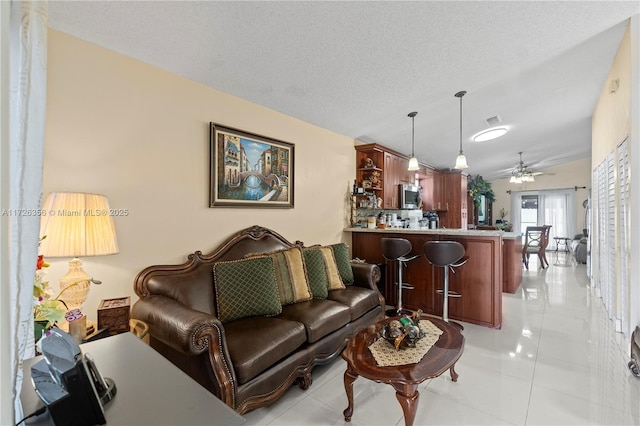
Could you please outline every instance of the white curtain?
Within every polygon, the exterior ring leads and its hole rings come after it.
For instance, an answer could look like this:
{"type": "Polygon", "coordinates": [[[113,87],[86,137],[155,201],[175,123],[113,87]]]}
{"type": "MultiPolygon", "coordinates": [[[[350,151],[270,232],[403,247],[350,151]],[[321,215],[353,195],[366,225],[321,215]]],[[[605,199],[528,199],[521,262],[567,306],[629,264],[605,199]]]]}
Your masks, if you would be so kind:
{"type": "Polygon", "coordinates": [[[575,189],[560,189],[558,190],[547,190],[539,191],[538,200],[538,225],[551,225],[550,236],[549,240],[552,241],[554,237],[566,237],[571,239],[577,234],[576,203],[575,189]]]}
{"type": "Polygon", "coordinates": [[[9,310],[11,339],[9,343],[12,383],[4,383],[3,388],[12,390],[15,422],[23,416],[19,398],[22,385],[22,360],[33,356],[33,285],[37,255],[40,218],[35,213],[40,207],[41,196],[45,122],[48,10],[47,1],[14,1],[10,5],[9,30],[9,121],[8,125],[9,149],[9,208],[12,213],[10,220],[9,260],[10,298],[8,305],[1,308],[9,310]]]}

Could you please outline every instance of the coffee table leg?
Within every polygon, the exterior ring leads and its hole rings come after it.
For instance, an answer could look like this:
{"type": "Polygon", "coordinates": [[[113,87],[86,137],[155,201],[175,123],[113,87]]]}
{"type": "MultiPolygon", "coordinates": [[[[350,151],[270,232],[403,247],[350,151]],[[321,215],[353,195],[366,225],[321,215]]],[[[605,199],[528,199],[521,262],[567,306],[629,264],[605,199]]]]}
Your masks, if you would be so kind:
{"type": "Polygon", "coordinates": [[[459,377],[457,373],[456,373],[454,368],[455,366],[455,364],[451,366],[450,370],[450,374],[453,382],[457,382],[458,377],[459,377]]]}
{"type": "Polygon", "coordinates": [[[345,390],[348,400],[348,407],[343,411],[344,417],[346,422],[350,422],[352,417],[354,404],[353,403],[353,382],[358,378],[358,374],[349,367],[348,367],[344,375],[344,384],[345,390]]]}
{"type": "Polygon", "coordinates": [[[404,414],[405,426],[412,426],[414,421],[415,416],[419,400],[419,393],[417,390],[417,385],[412,385],[392,384],[396,391],[396,397],[402,408],[404,414]]]}

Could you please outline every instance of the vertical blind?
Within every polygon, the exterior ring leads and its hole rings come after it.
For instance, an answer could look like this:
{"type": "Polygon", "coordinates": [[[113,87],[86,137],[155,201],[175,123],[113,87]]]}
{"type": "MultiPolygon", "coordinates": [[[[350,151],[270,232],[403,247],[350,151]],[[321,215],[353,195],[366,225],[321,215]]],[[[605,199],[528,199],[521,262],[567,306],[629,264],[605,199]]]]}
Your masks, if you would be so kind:
{"type": "Polygon", "coordinates": [[[630,287],[629,264],[631,243],[630,238],[630,169],[628,139],[627,138],[594,169],[593,176],[593,216],[591,237],[592,241],[591,248],[593,276],[591,281],[597,295],[601,298],[610,318],[614,321],[616,331],[622,332],[629,337],[634,326],[630,323],[630,287]]]}

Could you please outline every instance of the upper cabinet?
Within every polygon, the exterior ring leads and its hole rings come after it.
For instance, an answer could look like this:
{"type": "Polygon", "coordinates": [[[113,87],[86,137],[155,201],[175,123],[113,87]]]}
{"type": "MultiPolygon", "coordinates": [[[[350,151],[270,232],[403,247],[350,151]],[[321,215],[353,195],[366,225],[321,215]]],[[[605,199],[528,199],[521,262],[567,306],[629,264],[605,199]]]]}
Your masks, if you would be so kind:
{"type": "Polygon", "coordinates": [[[356,158],[356,182],[358,187],[363,187],[367,193],[375,193],[377,197],[382,197],[384,189],[384,151],[372,145],[364,145],[365,149],[360,149],[356,148],[357,153],[356,158]]]}
{"type": "Polygon", "coordinates": [[[467,229],[467,175],[459,171],[437,170],[429,166],[422,165],[419,171],[408,171],[408,157],[400,154],[377,144],[356,145],[356,176],[357,186],[364,187],[368,194],[373,193],[382,199],[382,209],[399,209],[399,184],[415,184],[420,186],[423,210],[433,210],[439,213],[441,227],[467,229]]]}
{"type": "Polygon", "coordinates": [[[395,155],[385,151],[384,156],[384,160],[385,180],[383,202],[383,208],[392,209],[399,209],[399,194],[398,189],[399,178],[398,174],[399,170],[399,158],[395,155]]]}
{"type": "Polygon", "coordinates": [[[402,157],[398,157],[398,169],[399,183],[406,184],[416,184],[416,171],[408,171],[409,163],[409,159],[402,157]]]}
{"type": "Polygon", "coordinates": [[[375,195],[383,200],[382,207],[386,209],[399,209],[399,189],[398,185],[405,183],[415,184],[415,172],[408,172],[408,158],[377,144],[368,144],[356,146],[356,177],[357,185],[365,188],[367,192],[373,191],[375,195]],[[380,175],[377,179],[373,178],[377,183],[372,184],[372,177],[376,172],[380,175]]]}

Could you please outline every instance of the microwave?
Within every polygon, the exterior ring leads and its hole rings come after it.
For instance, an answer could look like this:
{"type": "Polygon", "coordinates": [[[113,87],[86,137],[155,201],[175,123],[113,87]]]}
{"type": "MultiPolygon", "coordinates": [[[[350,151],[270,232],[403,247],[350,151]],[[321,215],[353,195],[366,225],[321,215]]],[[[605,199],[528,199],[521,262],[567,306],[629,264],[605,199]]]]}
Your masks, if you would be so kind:
{"type": "Polygon", "coordinates": [[[412,184],[399,184],[399,208],[404,209],[417,209],[419,205],[420,201],[420,187],[412,184]]]}

